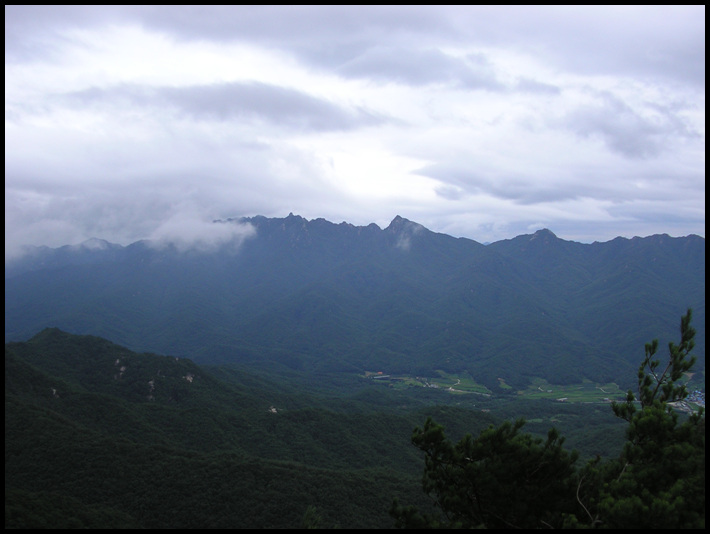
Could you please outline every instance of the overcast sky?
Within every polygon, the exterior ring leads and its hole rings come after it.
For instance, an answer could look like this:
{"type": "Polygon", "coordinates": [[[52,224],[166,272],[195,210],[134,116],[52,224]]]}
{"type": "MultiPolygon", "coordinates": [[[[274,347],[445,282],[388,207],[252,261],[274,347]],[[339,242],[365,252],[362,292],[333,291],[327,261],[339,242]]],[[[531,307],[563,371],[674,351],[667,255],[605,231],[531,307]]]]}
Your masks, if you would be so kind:
{"type": "Polygon", "coordinates": [[[5,6],[5,216],[6,258],[25,244],[59,246],[97,237],[124,245],[142,238],[223,239],[225,226],[210,224],[213,219],[258,215],[281,218],[292,212],[305,218],[385,226],[398,214],[432,230],[487,243],[547,227],[563,239],[588,242],[665,233],[675,236],[705,233],[705,7],[533,7],[468,7],[5,6]]]}

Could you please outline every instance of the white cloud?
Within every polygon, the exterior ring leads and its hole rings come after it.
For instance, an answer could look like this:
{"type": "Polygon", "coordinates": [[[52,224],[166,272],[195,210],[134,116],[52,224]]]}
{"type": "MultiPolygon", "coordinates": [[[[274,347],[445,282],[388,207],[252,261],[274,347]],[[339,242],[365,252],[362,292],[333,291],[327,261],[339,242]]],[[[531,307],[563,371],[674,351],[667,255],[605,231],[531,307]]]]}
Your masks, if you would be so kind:
{"type": "Polygon", "coordinates": [[[149,243],[158,248],[163,248],[171,246],[182,252],[193,250],[204,252],[227,248],[237,252],[243,241],[255,235],[257,230],[251,225],[231,221],[229,222],[210,221],[202,219],[197,215],[190,216],[180,211],[180,213],[161,223],[149,237],[149,243]]]}

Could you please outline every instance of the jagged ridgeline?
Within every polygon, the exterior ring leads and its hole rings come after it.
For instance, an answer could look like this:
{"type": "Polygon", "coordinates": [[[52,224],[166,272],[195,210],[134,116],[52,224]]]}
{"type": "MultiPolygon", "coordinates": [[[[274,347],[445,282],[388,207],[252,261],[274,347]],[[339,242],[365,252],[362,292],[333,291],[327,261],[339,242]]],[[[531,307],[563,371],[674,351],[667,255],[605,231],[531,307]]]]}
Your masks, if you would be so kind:
{"type": "Polygon", "coordinates": [[[430,231],[416,223],[397,216],[386,229],[291,216],[284,218],[255,217],[215,222],[238,227],[234,240],[214,247],[142,242],[123,247],[96,240],[78,246],[36,250],[5,267],[5,341],[24,340],[51,325],[76,334],[99,335],[133,349],[190,358],[199,363],[242,363],[277,365],[297,371],[357,372],[374,371],[430,375],[437,370],[467,374],[490,389],[503,383],[520,388],[537,376],[554,383],[633,381],[643,345],[653,338],[672,339],[677,330],[676,318],[693,307],[697,330],[698,371],[704,369],[705,239],[694,235],[678,238],[662,235],[585,244],[559,239],[548,229],[487,245],[430,231]]]}

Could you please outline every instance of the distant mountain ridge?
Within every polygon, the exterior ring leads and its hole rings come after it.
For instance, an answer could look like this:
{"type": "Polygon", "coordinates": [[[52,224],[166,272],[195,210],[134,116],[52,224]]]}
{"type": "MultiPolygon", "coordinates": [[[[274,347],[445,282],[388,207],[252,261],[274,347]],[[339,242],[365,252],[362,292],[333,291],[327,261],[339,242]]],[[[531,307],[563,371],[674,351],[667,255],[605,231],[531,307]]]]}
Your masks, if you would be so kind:
{"type": "Polygon", "coordinates": [[[694,308],[700,370],[704,367],[704,311],[705,239],[698,236],[675,238],[663,235],[586,244],[563,240],[547,229],[486,245],[470,240],[433,232],[397,215],[387,228],[306,219],[292,214],[284,218],[251,217],[219,222],[249,226],[255,231],[236,248],[224,246],[210,251],[183,251],[142,241],[124,247],[96,240],[81,246],[41,249],[5,267],[5,341],[27,339],[46,327],[104,337],[131,349],[183,356],[205,363],[249,362],[261,365],[282,365],[300,371],[318,370],[343,371],[384,370],[393,373],[431,373],[437,369],[467,373],[492,388],[504,383],[522,386],[535,376],[566,383],[587,379],[606,382],[634,376],[646,342],[658,337],[662,345],[678,336],[678,320],[688,307],[694,308]]]}

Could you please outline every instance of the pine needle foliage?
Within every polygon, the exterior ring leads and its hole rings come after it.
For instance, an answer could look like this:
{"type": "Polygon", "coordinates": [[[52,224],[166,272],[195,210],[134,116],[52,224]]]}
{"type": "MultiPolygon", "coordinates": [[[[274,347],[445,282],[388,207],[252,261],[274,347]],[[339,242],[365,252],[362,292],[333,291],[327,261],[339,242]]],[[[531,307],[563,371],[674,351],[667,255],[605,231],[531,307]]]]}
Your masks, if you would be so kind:
{"type": "Polygon", "coordinates": [[[564,440],[554,428],[550,430],[546,441],[520,432],[525,422],[521,419],[484,430],[477,438],[467,435],[456,444],[446,438],[443,427],[428,418],[423,428],[414,429],[412,443],[424,452],[423,490],[432,500],[435,512],[423,512],[394,500],[390,512],[399,528],[705,528],[705,420],[703,408],[688,415],[680,415],[674,404],[684,401],[688,394],[685,384],[679,382],[697,361],[690,353],[694,347],[695,329],[691,326],[692,312],[690,308],[681,319],[681,339],[679,344],[669,342],[669,358],[663,365],[655,356],[658,349],[658,340],[646,344],[644,360],[638,370],[638,394],[629,391],[625,402],[611,404],[613,413],[628,422],[625,444],[618,458],[603,462],[598,457],[581,468],[576,468],[577,452],[563,449],[564,440]]]}

